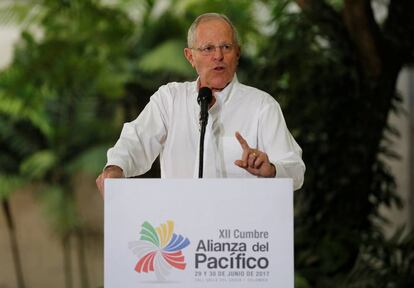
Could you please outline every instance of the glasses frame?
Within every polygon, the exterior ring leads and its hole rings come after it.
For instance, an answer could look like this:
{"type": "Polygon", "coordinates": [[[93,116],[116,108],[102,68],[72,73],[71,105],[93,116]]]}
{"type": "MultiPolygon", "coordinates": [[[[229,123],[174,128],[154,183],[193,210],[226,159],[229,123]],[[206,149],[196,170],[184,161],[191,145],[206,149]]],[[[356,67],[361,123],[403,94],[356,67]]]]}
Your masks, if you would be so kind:
{"type": "Polygon", "coordinates": [[[217,50],[218,48],[223,54],[227,54],[232,52],[235,45],[231,43],[222,43],[224,44],[216,45],[209,44],[199,47],[194,47],[189,49],[195,50],[201,53],[202,55],[207,56],[213,55],[217,50]]]}

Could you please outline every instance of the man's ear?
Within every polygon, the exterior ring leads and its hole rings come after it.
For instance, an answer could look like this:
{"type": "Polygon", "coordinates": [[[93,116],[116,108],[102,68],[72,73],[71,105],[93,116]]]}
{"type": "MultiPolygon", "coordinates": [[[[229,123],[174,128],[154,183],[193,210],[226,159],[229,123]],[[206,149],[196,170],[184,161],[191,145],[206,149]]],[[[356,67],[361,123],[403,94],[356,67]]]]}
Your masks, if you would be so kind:
{"type": "Polygon", "coordinates": [[[193,56],[192,52],[194,52],[189,48],[184,48],[184,54],[186,58],[194,69],[194,65],[193,62],[194,64],[193,56]]]}
{"type": "Polygon", "coordinates": [[[238,44],[236,54],[237,55],[237,59],[239,60],[241,55],[241,48],[238,44]]]}

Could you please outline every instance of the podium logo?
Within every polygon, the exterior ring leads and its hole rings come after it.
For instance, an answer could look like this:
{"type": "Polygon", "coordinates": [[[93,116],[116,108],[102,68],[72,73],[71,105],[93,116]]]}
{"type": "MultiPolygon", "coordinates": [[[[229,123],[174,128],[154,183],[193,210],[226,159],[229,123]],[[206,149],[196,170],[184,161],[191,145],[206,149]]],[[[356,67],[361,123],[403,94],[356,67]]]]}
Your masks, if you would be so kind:
{"type": "Polygon", "coordinates": [[[129,247],[139,259],[135,267],[135,271],[139,273],[146,272],[144,273],[154,272],[158,281],[165,281],[171,269],[174,268],[184,270],[186,266],[184,255],[182,253],[182,249],[186,248],[190,243],[189,239],[175,233],[174,232],[174,221],[168,221],[155,228],[150,223],[146,221],[141,225],[140,240],[129,243],[129,247]]]}

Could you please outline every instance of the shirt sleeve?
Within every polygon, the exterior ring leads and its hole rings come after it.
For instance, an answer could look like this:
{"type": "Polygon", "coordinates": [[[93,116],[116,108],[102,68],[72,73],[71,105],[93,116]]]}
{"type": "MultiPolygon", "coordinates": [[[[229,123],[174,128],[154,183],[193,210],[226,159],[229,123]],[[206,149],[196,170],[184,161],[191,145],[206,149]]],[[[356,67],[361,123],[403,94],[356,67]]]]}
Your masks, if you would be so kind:
{"type": "Polygon", "coordinates": [[[291,134],[288,129],[279,104],[271,97],[270,101],[265,101],[259,121],[259,148],[266,152],[268,155],[270,162],[274,164],[276,168],[276,178],[293,178],[294,191],[302,187],[304,179],[305,165],[302,159],[302,150],[291,134]]]}
{"type": "Polygon", "coordinates": [[[125,177],[131,177],[143,174],[149,170],[153,162],[159,154],[161,150],[167,134],[168,111],[163,100],[167,95],[162,95],[159,89],[151,98],[149,102],[137,118],[133,121],[124,124],[120,137],[114,146],[107,151],[107,162],[106,166],[114,165],[118,166],[123,170],[125,177]]]}

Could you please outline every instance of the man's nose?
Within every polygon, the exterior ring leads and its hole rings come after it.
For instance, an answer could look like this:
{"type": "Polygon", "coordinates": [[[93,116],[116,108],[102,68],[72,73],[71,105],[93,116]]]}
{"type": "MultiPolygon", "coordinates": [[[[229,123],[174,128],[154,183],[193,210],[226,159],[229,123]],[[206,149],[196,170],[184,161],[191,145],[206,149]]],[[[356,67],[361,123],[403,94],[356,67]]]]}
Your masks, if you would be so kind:
{"type": "Polygon", "coordinates": [[[214,58],[214,60],[222,60],[224,56],[222,55],[224,55],[221,47],[217,46],[216,48],[215,46],[215,50],[213,54],[214,58]]]}

